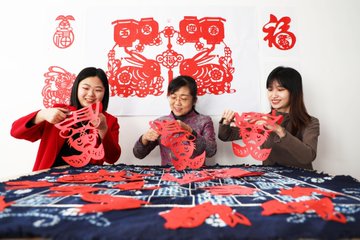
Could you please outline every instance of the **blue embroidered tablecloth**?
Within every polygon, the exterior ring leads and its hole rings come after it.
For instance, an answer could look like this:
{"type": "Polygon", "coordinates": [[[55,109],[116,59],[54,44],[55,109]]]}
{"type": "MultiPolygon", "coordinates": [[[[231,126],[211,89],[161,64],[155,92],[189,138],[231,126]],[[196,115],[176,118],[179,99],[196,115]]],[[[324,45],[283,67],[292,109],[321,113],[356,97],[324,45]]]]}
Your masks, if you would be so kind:
{"type": "MultiPolygon", "coordinates": [[[[126,196],[150,202],[138,209],[118,210],[103,212],[80,214],[75,210],[85,202],[77,195],[62,197],[49,197],[49,187],[5,190],[5,182],[0,183],[0,197],[3,196],[6,203],[12,202],[12,205],[0,210],[0,238],[22,238],[37,237],[55,239],[208,239],[294,239],[302,238],[321,239],[360,238],[360,182],[349,176],[332,176],[318,172],[279,166],[238,165],[234,166],[210,166],[202,169],[218,169],[239,168],[252,172],[263,172],[262,175],[222,178],[190,183],[181,185],[175,182],[165,181],[160,178],[167,172],[180,179],[184,174],[199,171],[195,170],[176,171],[174,168],[157,166],[110,165],[101,166],[89,165],[82,168],[75,168],[71,167],[51,169],[47,171],[11,180],[22,181],[46,181],[56,183],[57,178],[67,175],[104,170],[111,172],[124,171],[151,175],[144,177],[146,187],[160,187],[148,190],[121,190],[112,187],[120,182],[105,181],[86,185],[102,188],[98,193],[116,196],[126,196]],[[279,190],[285,188],[291,188],[296,186],[316,188],[340,194],[331,199],[337,212],[342,213],[346,218],[346,223],[341,223],[334,221],[326,221],[311,211],[301,214],[286,214],[263,216],[261,204],[272,199],[283,200],[284,196],[279,196],[279,190]],[[234,227],[227,226],[216,214],[211,216],[201,225],[195,228],[183,228],[172,230],[164,228],[165,219],[158,214],[167,211],[175,207],[190,207],[210,201],[213,205],[224,204],[247,217],[253,225],[249,226],[239,224],[234,227]],[[251,187],[259,190],[250,195],[215,196],[204,190],[204,187],[224,185],[230,184],[251,187]]],[[[311,198],[321,198],[322,196],[316,195],[311,198]]],[[[71,183],[63,183],[60,185],[71,185],[71,183]]]]}

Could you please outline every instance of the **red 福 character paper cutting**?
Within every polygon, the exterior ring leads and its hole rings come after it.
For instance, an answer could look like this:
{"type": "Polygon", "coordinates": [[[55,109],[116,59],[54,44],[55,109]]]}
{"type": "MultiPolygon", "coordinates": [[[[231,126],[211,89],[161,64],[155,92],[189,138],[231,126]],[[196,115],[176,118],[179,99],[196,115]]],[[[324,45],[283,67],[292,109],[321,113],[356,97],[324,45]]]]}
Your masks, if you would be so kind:
{"type": "Polygon", "coordinates": [[[191,158],[193,154],[195,147],[195,141],[196,137],[187,131],[181,128],[180,124],[175,120],[164,120],[160,121],[154,121],[150,122],[150,126],[161,135],[160,140],[162,145],[170,149],[173,155],[172,162],[176,170],[183,170],[188,167],[192,169],[197,169],[203,166],[205,159],[205,151],[197,157],[191,158]]]}
{"type": "Polygon", "coordinates": [[[103,146],[99,138],[97,127],[100,123],[99,113],[101,112],[102,106],[101,102],[98,102],[92,105],[72,112],[66,119],[59,123],[55,125],[60,131],[60,136],[67,139],[67,143],[74,149],[80,153],[69,156],[62,156],[63,160],[73,167],[81,167],[87,165],[91,159],[95,160],[99,160],[103,159],[105,154],[103,146]]]}
{"type": "Polygon", "coordinates": [[[272,14],[270,14],[270,19],[268,23],[263,26],[263,32],[268,34],[266,35],[265,39],[263,40],[268,41],[268,46],[271,47],[274,45],[277,48],[281,50],[287,50],[291,49],[295,45],[296,39],[295,35],[292,32],[288,31],[290,27],[291,18],[289,17],[282,17],[282,18],[278,20],[277,17],[272,14]]]}
{"type": "Polygon", "coordinates": [[[272,130],[275,123],[280,124],[283,118],[282,115],[275,116],[275,111],[271,114],[266,114],[251,112],[247,113],[243,113],[240,117],[238,113],[235,114],[235,124],[240,130],[240,136],[242,139],[245,146],[239,145],[233,142],[232,144],[233,148],[233,151],[236,156],[243,157],[250,155],[257,160],[263,161],[267,159],[272,149],[260,149],[260,146],[265,142],[269,135],[272,130]]]}

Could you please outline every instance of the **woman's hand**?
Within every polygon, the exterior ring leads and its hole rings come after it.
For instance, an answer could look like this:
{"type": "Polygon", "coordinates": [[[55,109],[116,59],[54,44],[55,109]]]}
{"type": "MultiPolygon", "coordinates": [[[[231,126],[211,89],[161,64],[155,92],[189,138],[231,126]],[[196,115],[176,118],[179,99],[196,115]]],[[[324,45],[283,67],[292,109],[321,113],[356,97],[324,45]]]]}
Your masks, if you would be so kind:
{"type": "Polygon", "coordinates": [[[52,124],[56,124],[62,122],[70,113],[71,112],[67,109],[58,107],[60,108],[49,108],[40,110],[35,117],[33,121],[34,124],[36,124],[46,121],[52,124]]]}
{"type": "Polygon", "coordinates": [[[158,132],[151,128],[149,129],[148,130],[148,131],[143,134],[141,138],[141,141],[143,145],[147,145],[150,142],[156,141],[160,136],[160,134],[158,134],[158,132]]]}
{"type": "Polygon", "coordinates": [[[102,113],[100,113],[99,116],[100,122],[97,128],[101,139],[103,139],[105,136],[108,130],[108,128],[106,118],[104,114],[102,113]]]}
{"type": "Polygon", "coordinates": [[[222,115],[223,121],[222,123],[226,125],[228,125],[232,122],[234,121],[235,116],[235,112],[231,110],[225,110],[222,115]]]}

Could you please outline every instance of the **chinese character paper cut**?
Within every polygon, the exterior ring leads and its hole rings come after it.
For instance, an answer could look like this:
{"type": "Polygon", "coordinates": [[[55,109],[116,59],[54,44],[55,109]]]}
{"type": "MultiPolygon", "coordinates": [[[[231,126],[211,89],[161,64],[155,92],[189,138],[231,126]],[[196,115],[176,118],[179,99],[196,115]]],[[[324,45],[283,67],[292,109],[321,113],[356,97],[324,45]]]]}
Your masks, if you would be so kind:
{"type": "Polygon", "coordinates": [[[230,87],[235,69],[232,65],[231,48],[224,43],[225,33],[225,29],[224,25],[225,19],[217,17],[205,17],[200,19],[192,16],[186,16],[179,23],[179,30],[172,26],[167,26],[162,29],[159,28],[159,23],[152,18],[143,18],[139,21],[132,19],[122,19],[113,21],[114,29],[114,38],[115,44],[108,54],[108,72],[109,82],[111,89],[111,96],[130,97],[130,96],[145,97],[149,95],[158,96],[164,93],[163,88],[164,78],[161,74],[163,69],[167,71],[168,83],[172,80],[174,76],[181,74],[191,76],[196,80],[198,88],[198,95],[211,94],[217,95],[227,93],[233,93],[236,91],[230,87]],[[189,45],[194,47],[194,51],[189,52],[196,52],[191,56],[185,56],[189,45]],[[149,50],[153,53],[152,56],[146,54],[149,50]],[[177,69],[178,73],[173,74],[177,69]]]}
{"type": "Polygon", "coordinates": [[[180,124],[175,120],[163,120],[159,121],[150,122],[150,126],[161,135],[160,140],[162,145],[170,149],[173,155],[172,162],[176,170],[183,170],[188,167],[192,169],[197,169],[203,166],[205,161],[206,155],[205,151],[201,154],[191,159],[195,148],[195,143],[196,137],[187,131],[181,128],[180,124]]]}
{"type": "Polygon", "coordinates": [[[63,49],[70,47],[74,41],[74,36],[73,29],[70,24],[70,20],[75,20],[75,18],[74,17],[70,15],[66,16],[61,15],[56,18],[57,22],[59,19],[60,21],[53,36],[53,42],[58,48],[63,49]]]}
{"type": "Polygon", "coordinates": [[[251,155],[254,159],[258,160],[263,161],[267,159],[272,149],[260,149],[261,145],[265,142],[269,135],[272,130],[270,130],[275,123],[281,123],[283,117],[281,115],[275,116],[273,111],[273,114],[266,114],[251,112],[247,113],[243,113],[240,117],[238,113],[235,114],[235,124],[240,130],[240,136],[242,139],[245,146],[242,146],[233,142],[232,145],[234,154],[239,157],[245,157],[251,155]]]}
{"type": "Polygon", "coordinates": [[[63,160],[73,167],[81,167],[86,165],[92,160],[99,160],[103,159],[105,155],[103,146],[99,139],[99,136],[97,128],[100,123],[99,112],[100,114],[102,106],[100,101],[90,106],[85,107],[76,111],[71,112],[71,115],[61,122],[55,125],[60,131],[60,136],[68,140],[66,144],[71,145],[69,146],[81,153],[77,155],[67,156],[62,156],[63,160]]]}
{"type": "Polygon", "coordinates": [[[282,18],[278,20],[277,17],[272,14],[270,14],[270,19],[268,23],[263,26],[263,32],[267,34],[264,40],[268,42],[268,46],[271,47],[274,45],[277,48],[281,50],[288,50],[294,47],[296,40],[295,34],[289,31],[291,19],[290,17],[282,17],[282,18]]]}

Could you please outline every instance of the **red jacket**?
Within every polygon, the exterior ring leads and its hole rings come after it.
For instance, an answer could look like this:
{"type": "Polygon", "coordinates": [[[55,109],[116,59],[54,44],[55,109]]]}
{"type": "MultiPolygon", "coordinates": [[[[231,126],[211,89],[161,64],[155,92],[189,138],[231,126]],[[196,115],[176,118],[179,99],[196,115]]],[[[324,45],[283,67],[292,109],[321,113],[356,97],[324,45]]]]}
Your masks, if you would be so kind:
{"type": "MultiPolygon", "coordinates": [[[[36,111],[15,121],[12,125],[11,132],[10,132],[13,137],[20,139],[24,139],[33,142],[41,139],[35,163],[32,171],[34,171],[51,168],[66,139],[60,136],[58,128],[46,121],[44,121],[36,125],[31,124],[31,120],[35,117],[38,111],[36,111]]],[[[105,112],[103,112],[106,118],[108,130],[102,141],[105,153],[104,159],[95,161],[91,160],[91,164],[102,164],[105,162],[112,164],[116,162],[119,158],[121,153],[121,149],[119,143],[119,129],[120,127],[117,121],[117,118],[105,112]]]]}

